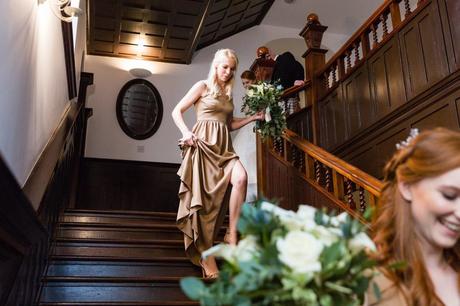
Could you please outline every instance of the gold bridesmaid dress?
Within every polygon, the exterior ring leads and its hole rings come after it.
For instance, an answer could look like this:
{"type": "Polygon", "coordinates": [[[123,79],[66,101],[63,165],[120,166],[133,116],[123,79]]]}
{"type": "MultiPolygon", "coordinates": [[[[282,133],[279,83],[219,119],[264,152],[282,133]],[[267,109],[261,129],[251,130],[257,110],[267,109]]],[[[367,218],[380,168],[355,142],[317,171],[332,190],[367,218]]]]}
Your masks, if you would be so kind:
{"type": "Polygon", "coordinates": [[[177,218],[177,226],[184,234],[185,252],[193,263],[200,266],[201,253],[212,246],[228,207],[229,194],[228,190],[232,168],[239,158],[234,151],[227,123],[229,118],[232,114],[234,108],[232,100],[225,96],[213,97],[209,95],[204,95],[195,104],[197,121],[192,131],[197,137],[196,147],[186,147],[182,163],[178,173],[181,180],[180,188],[178,193],[180,201],[177,218]]]}

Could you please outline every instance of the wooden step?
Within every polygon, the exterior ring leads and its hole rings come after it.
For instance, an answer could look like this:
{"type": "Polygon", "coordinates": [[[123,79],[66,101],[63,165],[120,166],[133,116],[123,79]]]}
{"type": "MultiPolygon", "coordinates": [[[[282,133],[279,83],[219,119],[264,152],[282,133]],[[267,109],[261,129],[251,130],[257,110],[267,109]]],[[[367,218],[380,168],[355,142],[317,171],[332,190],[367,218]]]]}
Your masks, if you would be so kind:
{"type": "Polygon", "coordinates": [[[117,258],[121,260],[125,258],[135,259],[144,260],[142,259],[152,260],[156,258],[185,258],[185,255],[183,245],[156,245],[152,244],[148,245],[132,244],[122,244],[118,243],[114,244],[108,243],[104,244],[98,243],[65,243],[55,242],[53,249],[53,256],[79,257],[96,258],[117,258]]]}
{"type": "Polygon", "coordinates": [[[132,239],[140,241],[145,241],[158,239],[161,240],[183,240],[183,234],[179,229],[147,228],[139,228],[135,229],[129,228],[107,227],[76,226],[75,226],[68,226],[64,227],[59,227],[56,232],[56,238],[83,239],[91,239],[114,240],[128,240],[132,239]]]}
{"type": "Polygon", "coordinates": [[[66,214],[60,218],[60,224],[70,223],[77,224],[79,223],[84,224],[98,224],[122,226],[141,226],[155,224],[159,224],[166,225],[175,226],[175,219],[155,218],[139,217],[127,216],[123,217],[117,216],[100,216],[96,215],[74,214],[66,214]]]}
{"type": "MultiPolygon", "coordinates": [[[[173,230],[169,229],[160,229],[156,228],[150,229],[107,227],[100,228],[88,226],[82,227],[69,226],[67,227],[59,227],[56,232],[56,236],[54,240],[58,242],[78,242],[111,243],[134,244],[145,244],[168,245],[183,245],[183,233],[178,229],[173,230]]],[[[225,234],[226,229],[224,227],[219,233],[215,243],[221,243],[225,234]]]]}
{"type": "Polygon", "coordinates": [[[103,215],[110,216],[114,215],[119,216],[144,216],[149,217],[149,216],[166,218],[175,219],[178,213],[172,212],[163,212],[145,211],[123,210],[102,210],[80,209],[66,209],[64,213],[67,214],[84,214],[103,215]]]}
{"type": "Polygon", "coordinates": [[[93,261],[79,261],[75,260],[65,261],[55,261],[49,262],[46,279],[50,277],[57,278],[79,277],[86,278],[92,277],[105,278],[116,278],[121,279],[126,278],[133,279],[137,278],[141,279],[166,278],[171,277],[175,278],[187,276],[201,276],[201,270],[189,262],[162,262],[158,263],[138,262],[133,262],[93,261]]]}
{"type": "MultiPolygon", "coordinates": [[[[86,302],[101,303],[117,302],[118,304],[122,303],[141,302],[146,303],[170,301],[179,302],[188,302],[189,300],[181,290],[178,283],[165,282],[161,283],[115,283],[111,282],[107,283],[95,282],[49,282],[44,284],[41,296],[41,301],[42,305],[48,303],[73,303],[77,305],[82,305],[86,302]]],[[[165,305],[164,303],[157,305],[165,305]]]]}

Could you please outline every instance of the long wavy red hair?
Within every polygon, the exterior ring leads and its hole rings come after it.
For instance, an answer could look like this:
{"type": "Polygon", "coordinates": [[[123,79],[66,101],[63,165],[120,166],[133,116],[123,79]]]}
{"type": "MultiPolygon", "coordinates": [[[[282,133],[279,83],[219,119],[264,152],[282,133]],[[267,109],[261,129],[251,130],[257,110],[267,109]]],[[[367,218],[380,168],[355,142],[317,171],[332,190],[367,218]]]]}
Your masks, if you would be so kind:
{"type": "MultiPolygon", "coordinates": [[[[414,223],[410,209],[400,193],[397,186],[398,182],[404,182],[410,184],[418,182],[426,178],[438,176],[448,171],[460,167],[460,133],[442,128],[422,132],[405,147],[398,150],[386,165],[384,171],[384,185],[377,209],[377,216],[373,224],[374,232],[374,240],[378,248],[378,259],[383,266],[387,266],[392,263],[401,261],[407,264],[406,269],[396,270],[386,269],[386,273],[398,286],[404,294],[409,305],[420,306],[444,306],[444,304],[435,293],[435,289],[425,266],[416,234],[413,229],[414,223]]],[[[460,243],[458,240],[454,248],[444,250],[445,259],[459,275],[460,281],[460,243]]]]}

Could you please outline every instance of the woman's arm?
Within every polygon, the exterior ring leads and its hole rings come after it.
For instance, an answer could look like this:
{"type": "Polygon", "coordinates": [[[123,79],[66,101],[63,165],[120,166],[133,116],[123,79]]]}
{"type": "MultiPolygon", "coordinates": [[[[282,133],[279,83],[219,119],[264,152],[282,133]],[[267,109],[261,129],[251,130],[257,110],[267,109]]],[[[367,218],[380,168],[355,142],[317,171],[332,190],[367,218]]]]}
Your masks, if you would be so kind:
{"type": "Polygon", "coordinates": [[[239,129],[244,126],[253,121],[258,120],[264,120],[265,115],[266,114],[262,111],[253,115],[243,118],[232,117],[229,121],[229,128],[231,131],[239,129]]]}
{"type": "Polygon", "coordinates": [[[195,84],[179,102],[173,110],[171,114],[174,121],[176,125],[182,133],[182,137],[180,140],[181,143],[192,147],[195,143],[196,137],[189,129],[186,125],[183,118],[183,113],[189,109],[202,95],[206,89],[206,85],[204,81],[200,81],[195,84]]]}

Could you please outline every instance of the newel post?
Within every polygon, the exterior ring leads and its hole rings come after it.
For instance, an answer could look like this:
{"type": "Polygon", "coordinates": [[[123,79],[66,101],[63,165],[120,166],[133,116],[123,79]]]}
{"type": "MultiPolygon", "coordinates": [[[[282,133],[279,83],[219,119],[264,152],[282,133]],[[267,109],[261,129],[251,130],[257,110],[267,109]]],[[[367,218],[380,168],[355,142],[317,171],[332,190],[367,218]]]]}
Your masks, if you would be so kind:
{"type": "Polygon", "coordinates": [[[306,106],[312,106],[312,121],[313,143],[318,145],[319,139],[319,127],[318,104],[319,95],[322,84],[322,78],[315,74],[326,64],[325,55],[328,50],[320,48],[323,34],[328,27],[320,24],[317,14],[312,13],[307,16],[307,23],[300,33],[300,36],[304,37],[307,46],[307,50],[303,56],[305,60],[305,78],[307,82],[311,80],[311,86],[306,91],[306,106]]]}

